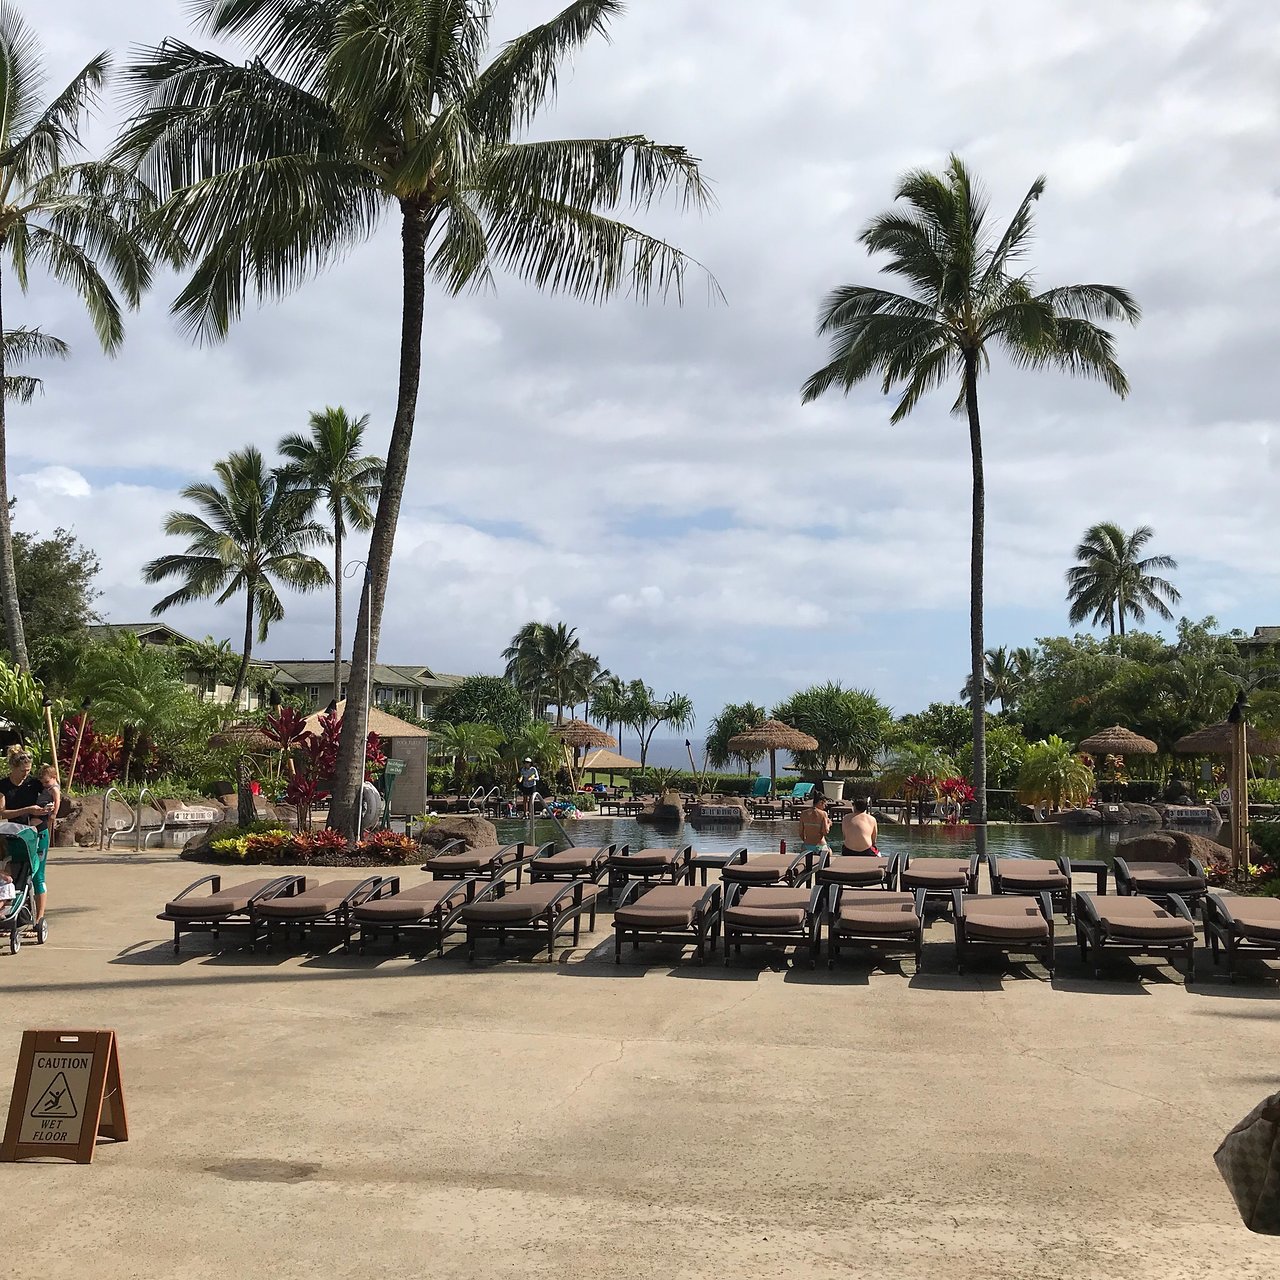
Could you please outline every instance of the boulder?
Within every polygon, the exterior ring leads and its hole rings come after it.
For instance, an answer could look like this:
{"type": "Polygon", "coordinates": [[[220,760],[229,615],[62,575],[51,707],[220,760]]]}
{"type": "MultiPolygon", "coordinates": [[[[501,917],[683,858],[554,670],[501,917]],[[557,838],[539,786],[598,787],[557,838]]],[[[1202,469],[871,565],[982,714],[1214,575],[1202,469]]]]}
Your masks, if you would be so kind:
{"type": "MultiPolygon", "coordinates": [[[[53,838],[54,847],[100,847],[102,840],[102,793],[89,792],[65,797],[53,838]]],[[[132,825],[133,813],[131,806],[113,799],[108,806],[107,823],[109,829],[122,830],[132,825]]]]}
{"type": "Polygon", "coordinates": [[[678,826],[683,823],[685,816],[683,797],[681,793],[674,791],[666,791],[651,806],[647,805],[636,815],[637,821],[650,822],[662,826],[678,826]]]}
{"type": "Polygon", "coordinates": [[[424,848],[439,849],[451,840],[462,839],[466,848],[491,847],[500,844],[494,824],[485,818],[468,815],[452,815],[443,817],[428,827],[421,839],[424,848]]]}
{"type": "Polygon", "coordinates": [[[1053,816],[1060,825],[1078,826],[1101,825],[1104,821],[1103,814],[1096,809],[1091,808],[1067,809],[1053,816]]]}
{"type": "Polygon", "coordinates": [[[1144,804],[1132,803],[1127,805],[1130,823],[1137,825],[1161,825],[1162,819],[1159,810],[1153,806],[1144,804]]]}
{"type": "Polygon", "coordinates": [[[1223,845],[1206,837],[1183,831],[1165,830],[1132,837],[1119,841],[1116,847],[1116,856],[1136,861],[1185,863],[1188,856],[1194,856],[1204,865],[1222,857],[1228,852],[1223,845]]]}

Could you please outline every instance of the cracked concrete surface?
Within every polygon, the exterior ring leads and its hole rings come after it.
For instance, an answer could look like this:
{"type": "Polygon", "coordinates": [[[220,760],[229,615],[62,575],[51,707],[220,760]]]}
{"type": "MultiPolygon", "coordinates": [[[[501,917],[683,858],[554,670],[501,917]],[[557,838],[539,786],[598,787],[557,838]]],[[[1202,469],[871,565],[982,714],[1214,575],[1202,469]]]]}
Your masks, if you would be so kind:
{"type": "Polygon", "coordinates": [[[554,964],[463,960],[213,953],[196,937],[175,962],[155,912],[202,868],[170,858],[61,854],[51,873],[52,941],[0,959],[0,1071],[10,1080],[23,1027],[113,1027],[120,1033],[132,1141],[102,1148],[90,1170],[50,1163],[0,1167],[5,1205],[36,1205],[39,1224],[22,1266],[45,1277],[348,1276],[687,1278],[726,1275],[973,1280],[1271,1278],[1280,1273],[1280,1243],[1246,1233],[1210,1159],[1220,1136],[1280,1080],[1280,987],[1257,971],[1230,987],[1199,957],[1204,982],[1186,992],[1168,971],[1117,959],[1100,982],[1063,952],[1053,987],[1032,967],[954,975],[947,923],[930,927],[924,972],[849,962],[833,973],[791,967],[750,947],[732,968],[677,961],[673,949],[648,947],[615,968],[608,920],[554,964]]]}

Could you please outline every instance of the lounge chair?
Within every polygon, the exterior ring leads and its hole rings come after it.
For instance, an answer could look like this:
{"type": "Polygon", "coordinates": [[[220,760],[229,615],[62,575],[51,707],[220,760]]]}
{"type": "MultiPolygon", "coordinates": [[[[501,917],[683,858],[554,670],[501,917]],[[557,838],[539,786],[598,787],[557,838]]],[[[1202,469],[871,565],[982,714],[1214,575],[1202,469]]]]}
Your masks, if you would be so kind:
{"type": "Polygon", "coordinates": [[[1037,897],[1042,893],[1048,893],[1054,906],[1065,914],[1069,923],[1073,918],[1073,897],[1071,864],[1067,855],[1061,854],[1056,860],[1004,857],[989,852],[987,859],[989,876],[993,893],[997,895],[1029,895],[1037,897]]]}
{"type": "Polygon", "coordinates": [[[809,967],[815,968],[820,944],[822,903],[828,890],[822,886],[745,885],[740,883],[730,883],[724,886],[723,910],[724,964],[729,965],[731,949],[741,950],[743,942],[773,942],[785,945],[807,946],[809,967]]]}
{"type": "Polygon", "coordinates": [[[723,872],[724,867],[730,863],[742,860],[747,854],[747,846],[741,846],[731,851],[720,851],[704,853],[694,851],[691,861],[691,868],[699,878],[700,883],[704,888],[708,882],[708,872],[713,869],[723,872]]]}
{"type": "Polygon", "coordinates": [[[913,858],[908,852],[900,863],[898,879],[899,888],[904,891],[925,890],[927,899],[951,907],[953,890],[959,889],[967,893],[976,893],[977,887],[979,860],[976,853],[966,859],[924,857],[913,858]]]}
{"type": "Polygon", "coordinates": [[[337,931],[344,949],[349,949],[352,930],[351,914],[352,908],[391,889],[389,878],[377,874],[360,880],[351,879],[323,883],[304,877],[302,884],[295,893],[258,902],[253,908],[253,913],[262,924],[264,949],[270,951],[281,931],[287,935],[290,927],[296,927],[302,940],[316,928],[328,927],[337,931]]]}
{"type": "Polygon", "coordinates": [[[808,804],[815,785],[813,782],[798,782],[793,785],[791,793],[784,798],[784,802],[791,816],[808,804]]]}
{"type": "Polygon", "coordinates": [[[579,942],[582,915],[589,912],[589,932],[594,930],[599,896],[603,891],[600,885],[585,879],[576,879],[567,883],[546,881],[512,889],[505,880],[497,880],[480,890],[473,901],[464,906],[461,914],[466,927],[469,960],[474,961],[477,941],[482,937],[495,934],[501,948],[509,935],[533,937],[547,947],[549,964],[553,959],[555,939],[571,927],[574,946],[579,942]]]}
{"type": "Polygon", "coordinates": [[[399,951],[401,940],[425,936],[429,946],[442,956],[446,937],[455,930],[463,908],[489,883],[476,877],[460,880],[432,880],[402,889],[399,877],[391,877],[383,893],[354,907],[351,913],[351,925],[359,930],[358,950],[363,954],[368,945],[389,933],[392,952],[399,951]]]}
{"type": "Polygon", "coordinates": [[[838,884],[827,888],[829,905],[827,915],[828,967],[833,969],[843,947],[851,946],[863,947],[882,953],[907,950],[914,954],[918,969],[921,964],[924,926],[925,890],[919,889],[914,894],[882,889],[851,889],[838,884]]]}
{"type": "Polygon", "coordinates": [[[1215,965],[1219,963],[1220,950],[1225,950],[1228,978],[1234,983],[1237,956],[1242,952],[1280,960],[1280,898],[1236,895],[1228,896],[1209,892],[1201,902],[1205,933],[1215,965]]]}
{"type": "Polygon", "coordinates": [[[517,887],[521,882],[523,869],[530,858],[554,846],[544,845],[533,851],[523,842],[500,846],[481,846],[467,849],[464,841],[456,840],[447,843],[420,868],[436,879],[460,879],[478,876],[486,880],[498,880],[515,873],[517,887]]]}
{"type": "Polygon", "coordinates": [[[770,798],[772,792],[772,778],[765,776],[757,776],[754,780],[748,798],[757,800],[770,798]]]}
{"type": "Polygon", "coordinates": [[[693,883],[692,845],[631,850],[624,844],[610,856],[607,863],[609,899],[613,901],[618,890],[625,887],[630,880],[637,879],[647,886],[658,883],[693,883]]]}
{"type": "Polygon", "coordinates": [[[957,972],[961,974],[974,952],[996,951],[1002,954],[1030,952],[1040,958],[1052,979],[1055,965],[1055,945],[1053,921],[1054,906],[1048,889],[1033,897],[1023,891],[1016,894],[969,895],[956,888],[953,892],[953,918],[955,931],[957,972]]]}
{"type": "Polygon", "coordinates": [[[1117,895],[1142,895],[1160,902],[1165,902],[1176,896],[1194,909],[1205,896],[1208,888],[1203,867],[1195,857],[1189,855],[1184,859],[1165,861],[1133,861],[1120,857],[1115,858],[1113,870],[1117,895]]]}
{"type": "Polygon", "coordinates": [[[631,882],[614,912],[615,948],[615,963],[621,963],[624,936],[631,936],[633,948],[639,949],[641,937],[657,942],[694,943],[699,964],[704,963],[708,946],[714,951],[720,927],[722,887],[718,882],[705,887],[688,884],[655,886],[643,891],[642,882],[631,882]],[[627,896],[635,890],[635,899],[627,903],[627,896]]]}
{"type": "Polygon", "coordinates": [[[879,855],[867,853],[825,855],[816,869],[816,883],[842,886],[848,888],[877,888],[885,890],[896,890],[900,857],[896,854],[889,858],[879,855]]]}
{"type": "Polygon", "coordinates": [[[1075,898],[1075,926],[1082,960],[1087,961],[1089,947],[1094,948],[1094,977],[1101,976],[1101,956],[1105,948],[1136,954],[1163,955],[1171,965],[1176,954],[1183,953],[1187,964],[1185,983],[1194,981],[1194,955],[1195,935],[1194,920],[1184,901],[1177,894],[1168,894],[1165,906],[1144,895],[1099,895],[1077,891],[1075,898]]]}
{"type": "MultiPolygon", "coordinates": [[[[544,846],[527,864],[530,882],[560,881],[585,878],[598,882],[608,870],[608,861],[619,848],[616,844],[601,847],[583,847],[571,846],[558,853],[553,845],[544,846]]],[[[621,849],[626,850],[629,846],[623,845],[621,849]]]]}
{"type": "Polygon", "coordinates": [[[304,884],[304,876],[288,875],[251,880],[223,888],[221,875],[215,874],[203,877],[185,888],[157,915],[158,919],[174,924],[174,953],[178,954],[181,933],[207,932],[219,938],[223,930],[245,930],[251,948],[260,934],[261,924],[255,909],[261,904],[272,899],[298,893],[304,884]],[[194,896],[195,890],[209,885],[209,893],[194,896]]]}
{"type": "Polygon", "coordinates": [[[820,853],[800,851],[782,854],[750,854],[744,849],[734,852],[721,870],[721,879],[725,884],[734,883],[744,885],[779,885],[792,886],[809,883],[822,858],[820,853]]]}
{"type": "Polygon", "coordinates": [[[747,799],[747,809],[751,818],[759,820],[783,820],[787,815],[787,801],[775,799],[765,797],[761,799],[751,798],[747,799]]]}

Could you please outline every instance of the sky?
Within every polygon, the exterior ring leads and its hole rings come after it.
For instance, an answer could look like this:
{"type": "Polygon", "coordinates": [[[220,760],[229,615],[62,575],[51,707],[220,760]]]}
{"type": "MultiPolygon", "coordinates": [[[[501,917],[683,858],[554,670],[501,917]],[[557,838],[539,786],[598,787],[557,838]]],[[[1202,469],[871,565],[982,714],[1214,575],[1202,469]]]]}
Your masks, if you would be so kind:
{"type": "MultiPolygon", "coordinates": [[[[639,133],[689,147],[714,185],[716,208],[701,216],[654,210],[640,225],[672,237],[716,276],[723,304],[695,281],[684,306],[574,303],[500,277],[494,292],[454,299],[429,291],[421,402],[383,629],[381,658],[456,673],[501,670],[500,650],[525,621],[568,622],[611,672],[694,697],[701,729],[726,701],[776,702],[814,680],[870,688],[899,713],[958,696],[968,661],[969,460],[967,431],[939,392],[896,427],[878,384],[802,407],[800,385],[827,357],[813,325],[825,291],[878,275],[856,236],[890,202],[900,174],[960,153],[985,182],[996,218],[1008,217],[1036,175],[1048,176],[1031,262],[1042,285],[1102,281],[1130,288],[1146,313],[1117,343],[1133,392],[1123,403],[1097,384],[994,364],[981,389],[987,476],[987,643],[1015,646],[1068,630],[1062,578],[1083,530],[1100,520],[1155,527],[1154,551],[1175,556],[1183,613],[1243,628],[1280,623],[1275,372],[1280,344],[1280,8],[1232,0],[984,0],[740,1],[648,0],[575,59],[536,137],[639,133]]],[[[266,451],[327,404],[371,415],[370,445],[382,453],[394,408],[398,331],[398,233],[388,220],[374,239],[288,300],[251,309],[222,346],[194,347],[167,312],[179,282],[163,277],[130,322],[121,354],[103,357],[73,295],[37,277],[23,299],[6,279],[5,324],[37,324],[73,344],[71,360],[43,367],[45,395],[9,413],[9,468],[21,529],[70,528],[102,558],[100,613],[112,622],[143,620],[161,593],[140,581],[141,564],[178,546],[160,528],[184,485],[207,478],[214,460],[251,442],[266,451]]],[[[194,35],[179,0],[49,0],[25,8],[42,35],[56,88],[95,53],[194,35]]],[[[331,596],[290,597],[260,656],[327,658],[331,649],[331,596]]],[[[173,609],[166,620],[189,635],[240,636],[239,607],[173,609]]],[[[495,31],[502,39],[556,11],[542,0],[500,0],[495,31]]],[[[117,109],[109,102],[91,137],[109,138],[117,109]]]]}

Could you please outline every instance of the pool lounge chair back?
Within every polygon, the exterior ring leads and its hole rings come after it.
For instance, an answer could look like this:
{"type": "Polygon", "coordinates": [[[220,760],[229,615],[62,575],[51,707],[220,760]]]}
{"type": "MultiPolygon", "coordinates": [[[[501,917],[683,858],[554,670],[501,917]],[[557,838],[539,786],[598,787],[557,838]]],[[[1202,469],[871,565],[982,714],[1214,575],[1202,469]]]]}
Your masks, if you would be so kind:
{"type": "Polygon", "coordinates": [[[796,805],[808,803],[815,784],[811,781],[808,782],[797,782],[793,787],[790,797],[792,804],[796,805]]]}
{"type": "Polygon", "coordinates": [[[756,799],[760,799],[767,798],[771,792],[771,784],[772,780],[766,776],[757,776],[753,783],[749,798],[756,799]]]}
{"type": "Polygon", "coordinates": [[[1242,953],[1280,961],[1280,898],[1228,895],[1210,892],[1202,900],[1202,912],[1205,934],[1215,966],[1220,963],[1220,952],[1225,951],[1228,978],[1235,982],[1237,960],[1242,953]]]}
{"type": "Polygon", "coordinates": [[[968,895],[957,889],[953,891],[953,918],[955,933],[957,973],[964,973],[966,964],[976,953],[993,951],[1005,955],[1012,953],[1032,953],[1041,960],[1052,980],[1055,965],[1054,906],[1048,890],[1033,896],[1029,894],[968,895]]]}
{"type": "Polygon", "coordinates": [[[589,913],[588,931],[594,931],[599,897],[604,891],[599,884],[583,877],[569,882],[544,881],[513,888],[504,880],[496,880],[480,889],[473,901],[464,906],[462,916],[466,926],[469,960],[474,962],[477,942],[483,936],[496,935],[500,948],[510,935],[534,938],[547,947],[549,963],[554,959],[555,940],[571,927],[574,947],[579,943],[582,914],[589,913]]]}
{"type": "Polygon", "coordinates": [[[282,935],[286,937],[295,929],[301,941],[313,940],[318,930],[336,932],[344,950],[349,950],[354,929],[351,911],[367,901],[391,892],[394,878],[372,875],[360,880],[353,879],[321,882],[306,878],[296,893],[261,901],[255,908],[255,915],[262,921],[264,949],[269,952],[282,935]]]}
{"type": "Polygon", "coordinates": [[[366,900],[352,910],[352,924],[359,929],[358,949],[362,954],[370,944],[384,938],[389,939],[391,952],[418,950],[423,939],[442,956],[446,938],[456,930],[464,906],[474,900],[479,891],[491,883],[479,878],[431,880],[403,888],[399,876],[389,877],[389,882],[380,896],[366,900]]]}
{"type": "Polygon", "coordinates": [[[615,963],[621,963],[624,937],[631,936],[633,948],[638,951],[642,937],[649,941],[683,944],[694,942],[698,964],[705,963],[707,949],[714,950],[720,927],[722,888],[720,883],[698,886],[692,884],[662,885],[647,888],[640,881],[633,881],[625,888],[614,913],[615,947],[615,963]]]}
{"type": "Polygon", "coordinates": [[[1114,877],[1117,894],[1125,896],[1141,895],[1159,902],[1167,902],[1175,895],[1193,908],[1197,908],[1207,893],[1208,888],[1203,866],[1193,855],[1163,860],[1135,860],[1117,856],[1114,861],[1114,877]]]}
{"type": "Polygon", "coordinates": [[[828,886],[827,930],[828,934],[828,967],[832,969],[845,946],[869,949],[878,955],[906,951],[914,953],[918,971],[922,960],[926,891],[920,888],[913,893],[881,889],[852,888],[837,884],[828,886]]]}
{"type": "Polygon", "coordinates": [[[522,842],[498,846],[479,846],[467,848],[464,841],[456,840],[449,842],[426,861],[421,868],[435,879],[462,879],[477,876],[486,880],[498,880],[514,874],[518,886],[528,860],[554,846],[542,845],[536,850],[522,842]]]}
{"type": "Polygon", "coordinates": [[[1035,897],[1047,892],[1053,905],[1067,916],[1068,923],[1073,919],[1073,896],[1071,863],[1069,857],[1063,853],[1053,860],[1042,859],[1002,857],[990,852],[986,857],[993,895],[1028,895],[1035,897]]]}
{"type": "Polygon", "coordinates": [[[1082,961],[1087,961],[1089,948],[1094,950],[1094,977],[1100,977],[1102,951],[1109,949],[1135,954],[1162,955],[1172,966],[1175,955],[1182,955],[1186,961],[1185,984],[1194,981],[1195,930],[1193,917],[1180,896],[1170,893],[1162,904],[1144,895],[1099,895],[1077,891],[1075,903],[1076,934],[1082,961]]]}
{"type": "Polygon", "coordinates": [[[724,886],[723,909],[724,962],[728,966],[732,950],[740,953],[744,941],[775,943],[803,948],[810,968],[815,968],[820,945],[823,906],[827,892],[827,886],[753,885],[727,882],[724,886]]]}

